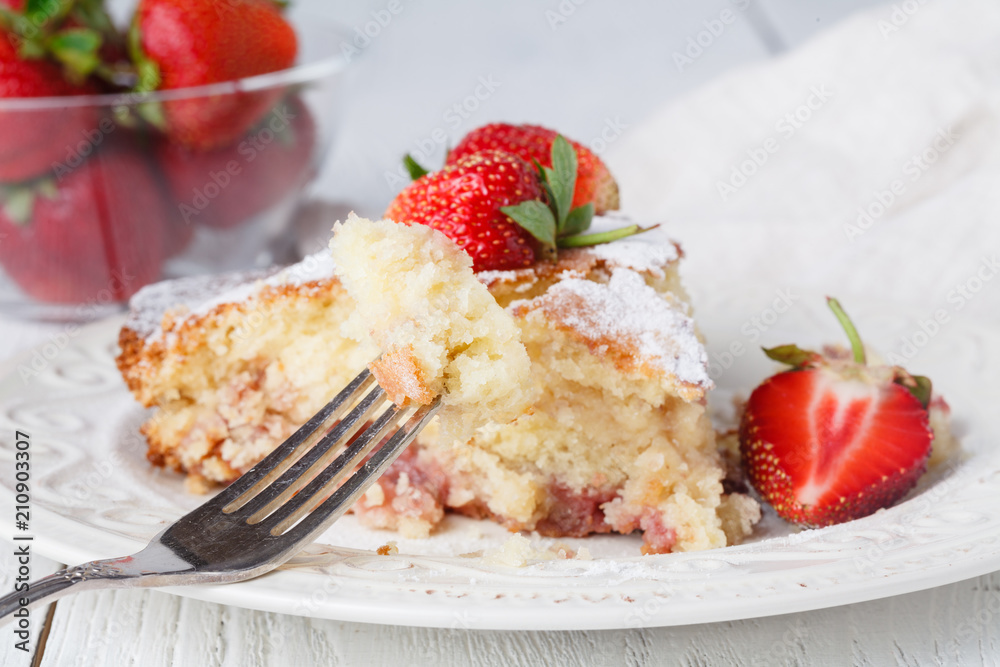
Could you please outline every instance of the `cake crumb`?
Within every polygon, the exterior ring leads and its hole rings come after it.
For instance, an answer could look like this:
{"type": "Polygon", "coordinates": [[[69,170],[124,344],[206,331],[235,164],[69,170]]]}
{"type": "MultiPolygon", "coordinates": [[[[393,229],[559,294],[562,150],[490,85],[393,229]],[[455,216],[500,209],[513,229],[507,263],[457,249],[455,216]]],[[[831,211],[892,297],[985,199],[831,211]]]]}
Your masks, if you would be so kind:
{"type": "Polygon", "coordinates": [[[934,468],[957,455],[960,448],[959,441],[955,436],[951,427],[951,412],[950,407],[942,397],[936,395],[928,405],[929,423],[933,433],[933,439],[931,447],[931,452],[928,462],[928,468],[934,468]]]}
{"type": "Polygon", "coordinates": [[[587,548],[581,548],[578,553],[565,543],[557,543],[548,547],[536,548],[532,545],[531,540],[519,533],[514,533],[504,544],[497,548],[483,553],[484,562],[489,565],[497,565],[507,567],[526,567],[531,561],[562,560],[575,559],[592,560],[587,548]]]}
{"type": "Polygon", "coordinates": [[[527,566],[530,560],[538,558],[539,552],[532,547],[530,540],[519,533],[515,533],[502,545],[495,549],[487,551],[484,556],[484,564],[491,565],[518,568],[527,566]]]}
{"type": "Polygon", "coordinates": [[[399,553],[396,541],[388,541],[387,543],[377,548],[376,553],[381,556],[392,555],[396,555],[399,553]]]}
{"type": "Polygon", "coordinates": [[[208,493],[212,488],[211,483],[202,476],[191,473],[185,480],[185,488],[188,493],[195,495],[203,495],[208,493]]]}
{"type": "Polygon", "coordinates": [[[365,502],[368,506],[375,507],[382,506],[385,501],[385,492],[380,484],[376,483],[371,486],[365,493],[363,497],[365,502]]]}

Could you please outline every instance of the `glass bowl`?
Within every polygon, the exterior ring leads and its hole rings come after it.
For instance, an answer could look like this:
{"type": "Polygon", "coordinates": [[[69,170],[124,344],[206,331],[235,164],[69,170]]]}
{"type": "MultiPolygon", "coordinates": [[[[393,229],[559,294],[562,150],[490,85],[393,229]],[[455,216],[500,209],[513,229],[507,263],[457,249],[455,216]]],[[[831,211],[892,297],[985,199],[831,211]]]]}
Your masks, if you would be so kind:
{"type": "Polygon", "coordinates": [[[347,62],[338,45],[345,39],[343,29],[323,18],[289,13],[300,43],[296,67],[278,72],[206,86],[142,94],[128,93],[69,97],[0,99],[0,314],[33,320],[86,321],[117,311],[140,287],[164,278],[259,267],[296,260],[292,224],[335,136],[347,62]],[[192,150],[177,142],[181,126],[198,138],[184,143],[209,144],[192,150]]]}

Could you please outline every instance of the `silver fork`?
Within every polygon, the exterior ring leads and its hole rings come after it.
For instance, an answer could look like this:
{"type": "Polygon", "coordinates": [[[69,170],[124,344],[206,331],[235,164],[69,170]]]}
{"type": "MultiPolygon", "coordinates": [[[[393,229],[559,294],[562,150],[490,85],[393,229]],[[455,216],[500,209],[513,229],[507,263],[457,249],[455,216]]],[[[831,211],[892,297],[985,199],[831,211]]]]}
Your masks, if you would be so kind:
{"type": "Polygon", "coordinates": [[[59,571],[29,584],[28,589],[0,598],[0,620],[20,608],[52,600],[72,592],[102,588],[152,587],[241,581],[260,576],[282,565],[333,523],[375,482],[439,409],[440,401],[418,408],[391,405],[375,417],[388,400],[367,369],[279,447],[217,495],[163,530],[142,550],[131,556],[93,561],[59,571]],[[349,479],[339,484],[397,425],[397,429],[349,479]],[[362,425],[374,417],[372,424],[347,445],[362,425]]]}

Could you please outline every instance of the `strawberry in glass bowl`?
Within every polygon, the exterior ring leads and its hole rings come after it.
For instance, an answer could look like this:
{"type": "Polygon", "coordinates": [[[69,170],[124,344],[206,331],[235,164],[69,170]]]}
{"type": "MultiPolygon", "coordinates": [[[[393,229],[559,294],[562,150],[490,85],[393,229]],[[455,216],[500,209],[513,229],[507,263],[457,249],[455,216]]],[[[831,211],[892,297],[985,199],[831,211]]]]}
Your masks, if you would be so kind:
{"type": "Polygon", "coordinates": [[[161,278],[251,268],[287,259],[294,243],[289,229],[333,137],[346,60],[338,48],[338,27],[272,0],[242,0],[235,4],[210,0],[139,0],[127,26],[115,26],[100,0],[0,0],[0,312],[32,319],[87,320],[115,311],[138,289],[161,278]]]}

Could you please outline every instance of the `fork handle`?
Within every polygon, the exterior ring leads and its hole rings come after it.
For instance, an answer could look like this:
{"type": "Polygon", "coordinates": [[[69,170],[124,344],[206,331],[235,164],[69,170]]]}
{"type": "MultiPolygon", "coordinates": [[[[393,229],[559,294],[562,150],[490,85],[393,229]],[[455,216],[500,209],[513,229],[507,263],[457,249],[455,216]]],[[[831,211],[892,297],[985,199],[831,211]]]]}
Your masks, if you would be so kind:
{"type": "Polygon", "coordinates": [[[16,591],[0,598],[0,624],[22,607],[32,607],[44,601],[50,602],[71,592],[103,587],[107,588],[124,586],[126,581],[135,577],[124,573],[116,562],[122,559],[109,559],[90,562],[57,571],[53,574],[30,583],[25,591],[16,591]]]}

